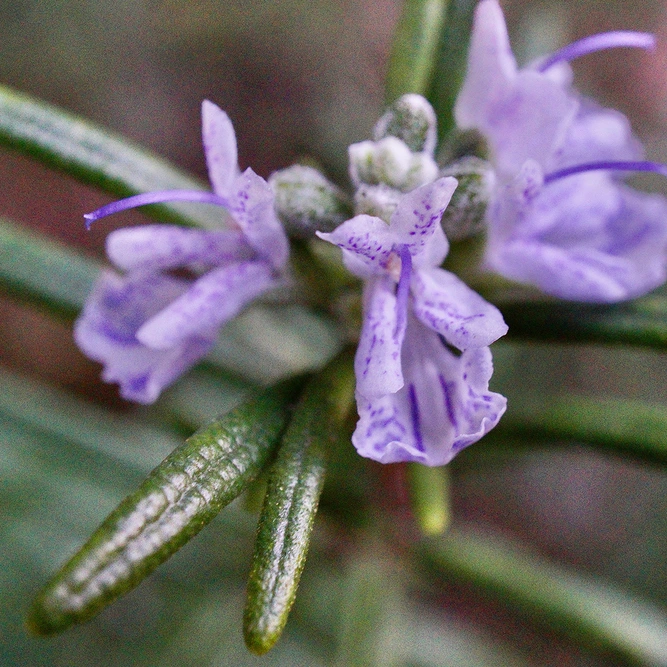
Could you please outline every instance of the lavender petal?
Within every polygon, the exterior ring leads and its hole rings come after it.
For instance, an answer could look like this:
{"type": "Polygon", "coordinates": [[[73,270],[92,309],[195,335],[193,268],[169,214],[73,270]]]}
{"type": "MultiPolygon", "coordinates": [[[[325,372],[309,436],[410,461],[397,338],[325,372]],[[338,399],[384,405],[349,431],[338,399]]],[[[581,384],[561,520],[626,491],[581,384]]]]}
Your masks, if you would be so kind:
{"type": "Polygon", "coordinates": [[[135,336],[137,330],[145,320],[184,292],[188,287],[184,282],[149,274],[133,274],[123,277],[109,271],[101,274],[75,325],[74,334],[78,346],[89,357],[104,364],[103,379],[108,382],[119,382],[121,395],[126,399],[145,404],[154,402],[162,390],[192,366],[212,348],[216,337],[216,331],[204,332],[185,341],[181,345],[165,351],[151,350],[140,343],[135,336]]]}
{"type": "Polygon", "coordinates": [[[110,233],[107,238],[106,247],[108,257],[117,267],[127,270],[139,269],[148,270],[163,270],[192,265],[213,266],[252,258],[254,252],[247,243],[240,231],[211,231],[183,228],[172,225],[147,225],[137,227],[123,228],[110,233]]]}
{"type": "Polygon", "coordinates": [[[483,298],[452,273],[441,269],[416,271],[412,279],[413,309],[414,314],[425,326],[443,336],[448,343],[461,350],[472,348],[486,347],[502,336],[506,334],[508,329],[499,310],[483,298]]]}
{"type": "Polygon", "coordinates": [[[267,182],[248,168],[233,183],[229,209],[245,236],[248,242],[262,258],[267,260],[277,269],[283,269],[289,256],[289,245],[287,237],[275,211],[274,204],[274,194],[267,182]]]}
{"type": "Polygon", "coordinates": [[[330,233],[316,233],[320,238],[340,247],[355,258],[355,262],[346,264],[349,270],[360,277],[366,278],[375,273],[379,272],[386,267],[396,242],[395,236],[391,233],[387,224],[379,218],[367,215],[359,215],[342,224],[330,233]],[[362,271],[362,266],[368,268],[362,271]]]}
{"type": "Polygon", "coordinates": [[[264,262],[242,262],[214,269],[197,280],[185,293],[143,324],[137,333],[137,337],[145,346],[158,350],[163,350],[180,344],[188,338],[218,327],[235,316],[247,305],[258,296],[275,285],[277,281],[270,266],[264,262]]]}
{"type": "Polygon", "coordinates": [[[457,357],[441,344],[439,337],[413,319],[409,323],[403,352],[405,385],[399,392],[369,399],[357,393],[357,405],[360,418],[352,439],[359,454],[383,463],[414,461],[430,466],[445,465],[462,449],[478,440],[496,425],[506,408],[506,398],[488,390],[488,383],[493,370],[490,350],[486,348],[470,350],[457,357]]]}
{"type": "Polygon", "coordinates": [[[355,358],[356,392],[362,396],[373,397],[394,392],[403,387],[403,378],[401,368],[401,348],[405,333],[405,316],[398,313],[394,282],[387,276],[377,276],[366,283],[364,294],[364,314],[362,328],[355,358]]]}
{"type": "MultiPolygon", "coordinates": [[[[429,245],[435,232],[440,226],[440,220],[458,184],[454,177],[445,177],[411,191],[400,199],[396,210],[391,218],[390,229],[400,244],[408,247],[411,253],[415,258],[416,265],[419,266],[419,256],[424,255],[429,246],[429,260],[438,259],[437,255],[429,245]]],[[[442,261],[449,248],[440,246],[439,250],[444,252],[438,263],[442,261]]],[[[439,236],[440,243],[444,236],[439,236]]]]}
{"type": "Polygon", "coordinates": [[[227,197],[231,194],[232,185],[239,173],[236,138],[232,123],[227,114],[216,105],[205,99],[202,104],[202,132],[204,149],[210,182],[215,193],[223,197],[227,197]]]}

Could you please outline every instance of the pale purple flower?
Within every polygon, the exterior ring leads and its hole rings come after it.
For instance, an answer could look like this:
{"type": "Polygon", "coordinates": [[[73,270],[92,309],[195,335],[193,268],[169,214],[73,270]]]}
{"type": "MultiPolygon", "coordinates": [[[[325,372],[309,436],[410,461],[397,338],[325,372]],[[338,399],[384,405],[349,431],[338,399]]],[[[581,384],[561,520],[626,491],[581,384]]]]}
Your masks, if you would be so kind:
{"type": "Polygon", "coordinates": [[[218,230],[204,230],[157,224],[121,229],[111,233],[107,240],[107,255],[118,268],[127,272],[124,276],[109,271],[102,273],[75,326],[75,338],[80,348],[90,357],[104,364],[103,378],[107,381],[119,382],[123,397],[142,403],[154,402],[162,390],[206,354],[214,344],[220,328],[259,295],[283,282],[289,250],[288,241],[274,210],[274,195],[266,181],[249,169],[240,174],[237,164],[236,137],[229,117],[213,103],[205,101],[202,108],[203,143],[213,193],[198,191],[168,191],[138,195],[109,205],[85,217],[90,222],[119,211],[145,204],[179,200],[211,203],[225,208],[231,219],[218,230]],[[176,270],[185,270],[187,277],[178,279],[167,274],[176,270]]]}
{"type": "Polygon", "coordinates": [[[452,177],[439,179],[403,195],[388,224],[378,217],[358,215],[328,234],[319,233],[320,237],[342,248],[344,261],[349,270],[364,280],[364,318],[355,360],[357,406],[360,418],[352,439],[359,454],[382,462],[415,461],[433,466],[446,464],[461,449],[479,439],[495,425],[505,410],[506,399],[487,388],[493,369],[488,345],[508,331],[501,314],[453,274],[439,268],[448,251],[448,244],[439,222],[457,184],[452,177]]]}
{"type": "Polygon", "coordinates": [[[642,145],[633,137],[627,120],[620,112],[600,108],[570,88],[571,72],[567,61],[596,50],[620,47],[653,48],[654,36],[635,32],[611,32],[585,38],[528,67],[519,70],[511,50],[503,15],[497,0],[482,0],[477,7],[469,53],[468,72],[456,104],[456,120],[461,129],[478,129],[487,141],[497,183],[488,210],[488,237],[486,265],[510,279],[535,285],[547,293],[567,299],[594,302],[613,302],[636,297],[660,285],[667,277],[665,254],[667,247],[667,203],[664,198],[634,191],[619,180],[619,171],[666,171],[662,166],[642,161],[642,145]]]}

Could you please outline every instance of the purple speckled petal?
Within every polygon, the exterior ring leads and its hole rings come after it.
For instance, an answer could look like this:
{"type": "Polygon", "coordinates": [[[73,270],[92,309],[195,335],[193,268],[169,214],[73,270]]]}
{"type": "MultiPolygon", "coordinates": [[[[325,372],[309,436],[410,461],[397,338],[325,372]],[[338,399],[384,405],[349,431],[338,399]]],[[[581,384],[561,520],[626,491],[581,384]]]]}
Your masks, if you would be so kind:
{"type": "Polygon", "coordinates": [[[254,299],[277,283],[270,266],[263,262],[242,262],[214,269],[195,281],[189,290],[146,322],[137,333],[137,337],[144,345],[157,350],[164,350],[179,344],[193,335],[218,327],[235,316],[254,299]]]}
{"type": "Polygon", "coordinates": [[[414,314],[423,324],[444,337],[447,342],[461,350],[472,348],[486,347],[502,336],[506,334],[508,329],[499,310],[470,288],[454,274],[441,269],[419,270],[413,275],[411,287],[414,300],[413,307],[414,314]]]}
{"type": "Polygon", "coordinates": [[[188,339],[182,345],[163,351],[151,350],[140,343],[134,335],[144,321],[187,290],[187,283],[151,274],[133,274],[123,277],[109,271],[101,274],[75,325],[74,334],[77,344],[87,356],[104,364],[103,379],[108,382],[119,382],[122,396],[126,399],[145,404],[154,402],[162,390],[181,375],[207,353],[214,344],[217,331],[207,331],[188,339]]]}
{"type": "Polygon", "coordinates": [[[278,269],[284,268],[289,254],[289,245],[287,237],[274,209],[274,203],[275,195],[266,181],[248,168],[234,181],[230,198],[230,212],[246,237],[247,241],[263,259],[265,259],[278,269]]]}
{"type": "Polygon", "coordinates": [[[346,262],[346,266],[351,272],[360,277],[366,278],[375,273],[381,272],[385,268],[396,243],[396,237],[391,232],[388,225],[382,219],[372,216],[361,214],[347,221],[330,233],[316,232],[319,237],[347,251],[344,255],[344,259],[350,255],[354,255],[355,259],[353,262],[346,262]],[[363,271],[360,263],[368,269],[363,271]]]}
{"type": "Polygon", "coordinates": [[[419,267],[426,256],[431,261],[438,259],[436,250],[445,251],[439,262],[440,263],[446,254],[448,249],[442,245],[443,236],[437,236],[440,247],[434,247],[431,243],[433,235],[440,226],[440,220],[458,184],[457,180],[452,177],[445,177],[411,191],[401,198],[390,222],[390,230],[395,236],[397,242],[408,247],[411,253],[415,258],[415,265],[419,267]]]}
{"type": "Polygon", "coordinates": [[[436,335],[411,318],[408,327],[403,350],[403,358],[405,386],[395,393],[369,399],[357,393],[357,405],[360,418],[352,438],[353,443],[360,455],[385,463],[412,461],[431,466],[445,465],[462,449],[478,440],[496,425],[506,408],[506,398],[488,390],[488,383],[493,371],[490,349],[486,348],[468,350],[458,357],[445,347],[436,335]]]}
{"type": "Polygon", "coordinates": [[[401,367],[401,347],[404,339],[406,317],[398,313],[395,284],[389,276],[383,275],[372,278],[366,283],[364,293],[364,318],[355,360],[356,389],[358,394],[369,397],[395,392],[403,386],[401,367]]]}
{"type": "Polygon", "coordinates": [[[202,105],[202,126],[203,144],[210,181],[215,193],[225,197],[229,195],[234,181],[239,174],[236,138],[232,123],[227,114],[216,105],[205,99],[202,105]]]}
{"type": "Polygon", "coordinates": [[[248,244],[240,231],[209,231],[184,228],[171,225],[147,225],[129,228],[123,228],[110,233],[107,238],[106,247],[108,257],[116,266],[122,269],[162,270],[191,265],[219,265],[252,258],[255,252],[248,244]]]}

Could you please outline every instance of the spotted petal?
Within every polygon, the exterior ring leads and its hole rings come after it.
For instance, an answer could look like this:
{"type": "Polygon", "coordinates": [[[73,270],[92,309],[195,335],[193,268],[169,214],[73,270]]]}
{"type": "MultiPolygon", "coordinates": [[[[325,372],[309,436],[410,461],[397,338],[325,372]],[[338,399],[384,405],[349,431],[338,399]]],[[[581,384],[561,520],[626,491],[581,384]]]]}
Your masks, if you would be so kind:
{"type": "Polygon", "coordinates": [[[365,278],[380,272],[385,268],[396,243],[396,237],[390,231],[389,227],[382,219],[372,216],[361,214],[345,222],[330,233],[316,232],[319,237],[345,250],[344,258],[351,256],[355,258],[351,261],[346,261],[346,266],[351,272],[360,277],[365,278]]]}
{"type": "Polygon", "coordinates": [[[446,255],[448,247],[442,234],[437,236],[440,246],[435,252],[431,244],[434,234],[440,226],[440,220],[458,184],[457,180],[452,177],[445,177],[411,191],[401,198],[390,222],[390,229],[399,244],[407,246],[415,259],[415,266],[421,266],[420,256],[428,256],[429,261],[440,264],[446,255]]]}
{"type": "Polygon", "coordinates": [[[499,310],[483,298],[452,273],[441,269],[416,271],[412,278],[411,289],[414,301],[413,310],[416,317],[426,326],[444,337],[447,342],[461,350],[472,348],[486,347],[505,334],[508,329],[499,310]]]}
{"type": "Polygon", "coordinates": [[[274,204],[275,195],[267,182],[248,168],[234,181],[232,194],[230,198],[230,212],[241,229],[250,245],[254,248],[261,257],[269,262],[277,269],[284,269],[289,253],[289,246],[287,237],[275,211],[274,204]]]}
{"type": "Polygon", "coordinates": [[[409,324],[403,351],[404,388],[395,393],[369,399],[357,393],[357,405],[360,418],[352,440],[359,454],[383,463],[412,461],[431,466],[445,465],[462,449],[478,440],[496,425],[506,408],[506,398],[487,389],[492,370],[491,351],[487,348],[468,350],[458,357],[443,345],[437,336],[412,318],[409,324]]]}
{"type": "Polygon", "coordinates": [[[190,266],[194,264],[207,265],[218,265],[250,258],[255,254],[244,238],[240,231],[233,230],[225,231],[221,230],[211,231],[184,228],[171,225],[146,225],[116,230],[107,237],[106,248],[109,259],[118,267],[126,270],[141,269],[149,271],[190,266]]]}
{"type": "Polygon", "coordinates": [[[192,366],[212,348],[216,337],[216,331],[203,332],[186,340],[180,345],[164,351],[158,351],[147,348],[137,340],[135,334],[142,323],[187,289],[187,283],[151,274],[133,274],[123,277],[109,271],[101,274],[75,326],[74,334],[77,344],[86,355],[104,364],[103,379],[108,382],[119,382],[121,395],[126,399],[145,404],[154,402],[162,390],[192,366]]]}
{"type": "Polygon", "coordinates": [[[210,271],[199,279],[182,295],[145,323],[137,333],[137,338],[145,345],[153,349],[162,350],[178,345],[190,337],[219,326],[231,319],[255,298],[277,283],[270,266],[262,262],[241,262],[218,268],[210,271]]]}
{"type": "Polygon", "coordinates": [[[364,292],[364,317],[355,359],[356,391],[363,396],[372,397],[397,391],[403,386],[403,378],[401,370],[401,348],[405,333],[406,313],[398,314],[394,283],[389,276],[383,275],[372,278],[367,282],[364,292]]]}
{"type": "Polygon", "coordinates": [[[216,105],[205,99],[202,105],[202,126],[203,144],[210,181],[215,193],[224,197],[229,195],[234,181],[239,173],[236,138],[232,123],[227,114],[216,105]]]}

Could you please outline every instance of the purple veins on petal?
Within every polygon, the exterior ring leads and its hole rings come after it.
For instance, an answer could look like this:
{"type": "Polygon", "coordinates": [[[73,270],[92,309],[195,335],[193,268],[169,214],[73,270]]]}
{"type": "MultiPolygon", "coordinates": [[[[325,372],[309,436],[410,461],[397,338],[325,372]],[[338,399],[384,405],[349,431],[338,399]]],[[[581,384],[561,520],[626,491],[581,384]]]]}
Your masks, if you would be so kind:
{"type": "Polygon", "coordinates": [[[454,274],[441,269],[416,271],[412,281],[413,311],[416,317],[426,326],[444,337],[447,343],[461,350],[478,347],[486,347],[505,334],[508,329],[499,310],[470,288],[454,274]]]}
{"type": "Polygon", "coordinates": [[[565,46],[546,58],[536,69],[540,72],[544,72],[557,63],[564,61],[570,61],[585,55],[602,50],[625,47],[629,48],[654,49],[656,44],[656,39],[653,34],[633,31],[611,31],[607,32],[591,35],[565,46]]]}
{"type": "Polygon", "coordinates": [[[410,414],[412,423],[415,446],[419,451],[423,452],[424,450],[423,440],[421,430],[419,405],[418,405],[416,393],[414,384],[410,384],[408,388],[408,396],[410,407],[410,414]]]}
{"type": "Polygon", "coordinates": [[[364,289],[364,317],[355,359],[356,390],[361,396],[372,397],[395,392],[403,386],[403,378],[401,370],[401,348],[405,334],[405,326],[398,328],[398,312],[393,280],[388,276],[378,276],[368,281],[364,289]]]}
{"type": "Polygon", "coordinates": [[[103,379],[108,382],[119,382],[121,395],[126,399],[142,403],[153,403],[161,391],[195,363],[211,349],[215,341],[216,331],[204,332],[185,341],[183,345],[164,351],[153,350],[141,344],[136,338],[136,332],[143,322],[187,289],[187,283],[152,274],[133,274],[123,277],[109,271],[101,274],[75,325],[74,337],[81,350],[89,357],[104,364],[103,379]]]}
{"type": "Polygon", "coordinates": [[[408,304],[410,285],[412,274],[412,260],[409,250],[406,246],[402,246],[399,251],[399,256],[401,260],[401,271],[396,293],[396,306],[397,310],[396,323],[396,330],[395,337],[398,338],[403,336],[407,322],[408,304]]]}
{"type": "Polygon", "coordinates": [[[87,229],[94,222],[104,217],[123,211],[146,205],[179,201],[197,203],[207,203],[228,208],[228,200],[212,192],[193,190],[167,190],[140,194],[108,204],[90,213],[84,215],[87,229]]]}

